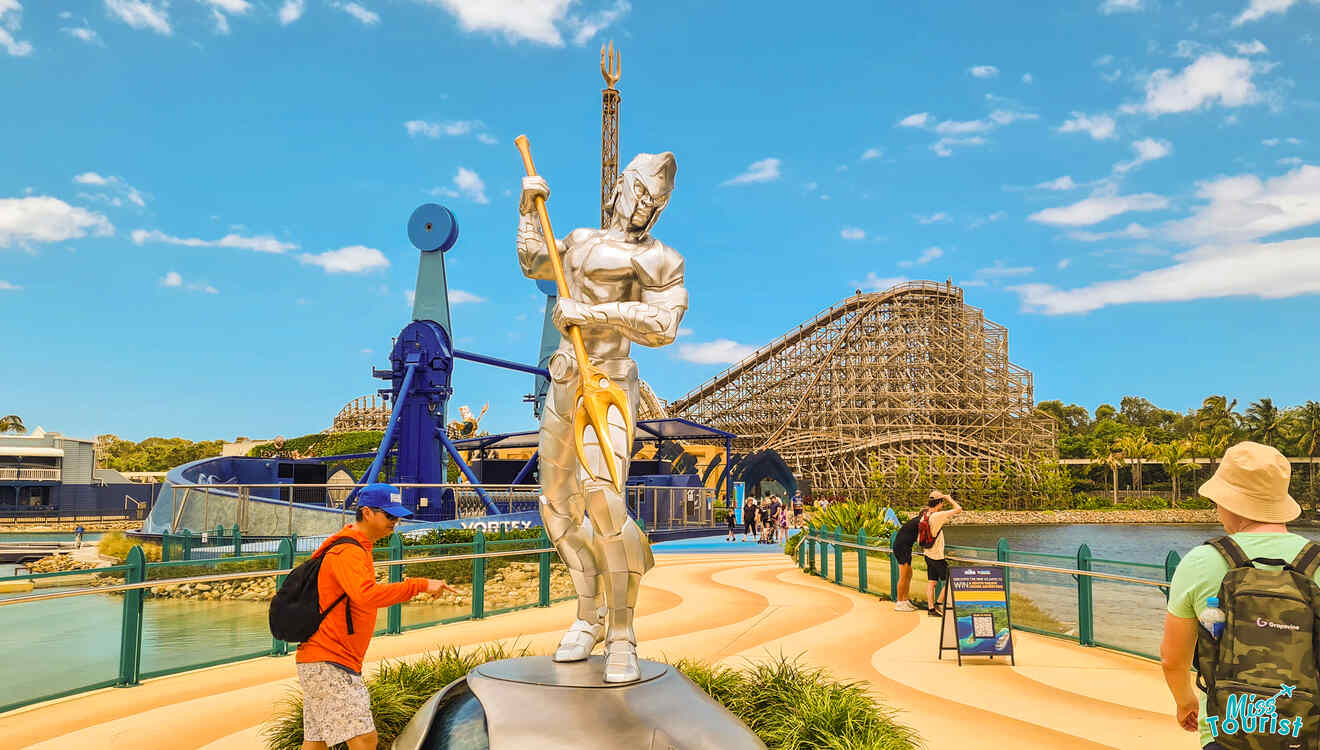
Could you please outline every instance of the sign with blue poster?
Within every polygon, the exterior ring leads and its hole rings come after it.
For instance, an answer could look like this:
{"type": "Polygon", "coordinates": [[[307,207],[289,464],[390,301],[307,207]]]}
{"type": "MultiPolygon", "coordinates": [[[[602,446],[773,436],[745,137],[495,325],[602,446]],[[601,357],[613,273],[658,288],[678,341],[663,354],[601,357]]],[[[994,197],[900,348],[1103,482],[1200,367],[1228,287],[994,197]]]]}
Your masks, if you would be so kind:
{"type": "Polygon", "coordinates": [[[735,503],[734,508],[736,515],[735,523],[740,526],[745,524],[744,516],[745,482],[734,482],[733,485],[735,503]]]}
{"type": "Polygon", "coordinates": [[[1015,664],[1011,631],[1011,617],[1004,568],[987,566],[983,567],[950,567],[949,580],[942,597],[944,602],[939,657],[946,650],[956,650],[959,666],[963,656],[1008,656],[1011,663],[1015,664]]]}

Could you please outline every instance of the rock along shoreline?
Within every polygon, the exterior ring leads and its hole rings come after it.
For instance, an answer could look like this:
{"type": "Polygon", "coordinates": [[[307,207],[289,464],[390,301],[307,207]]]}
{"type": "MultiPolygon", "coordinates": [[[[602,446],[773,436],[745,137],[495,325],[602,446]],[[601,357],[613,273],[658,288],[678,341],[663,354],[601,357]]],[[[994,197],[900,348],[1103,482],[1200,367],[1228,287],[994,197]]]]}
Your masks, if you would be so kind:
{"type": "Polygon", "coordinates": [[[1166,524],[1189,523],[1202,524],[1219,522],[1216,511],[1212,508],[1195,510],[1181,509],[1153,510],[1093,510],[985,511],[967,510],[950,521],[955,525],[1036,525],[1059,524],[1166,524]]]}

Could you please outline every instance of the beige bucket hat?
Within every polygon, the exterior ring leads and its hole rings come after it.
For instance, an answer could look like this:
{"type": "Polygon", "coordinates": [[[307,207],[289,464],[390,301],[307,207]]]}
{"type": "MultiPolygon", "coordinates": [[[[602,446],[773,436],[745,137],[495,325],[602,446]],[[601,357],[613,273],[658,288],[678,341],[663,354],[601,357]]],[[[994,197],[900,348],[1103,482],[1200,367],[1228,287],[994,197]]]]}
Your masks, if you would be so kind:
{"type": "Polygon", "coordinates": [[[1254,442],[1244,441],[1228,448],[1214,475],[1199,488],[1199,494],[1237,515],[1255,521],[1271,523],[1285,523],[1295,519],[1301,514],[1301,508],[1288,492],[1292,468],[1286,458],[1275,448],[1254,442]]]}

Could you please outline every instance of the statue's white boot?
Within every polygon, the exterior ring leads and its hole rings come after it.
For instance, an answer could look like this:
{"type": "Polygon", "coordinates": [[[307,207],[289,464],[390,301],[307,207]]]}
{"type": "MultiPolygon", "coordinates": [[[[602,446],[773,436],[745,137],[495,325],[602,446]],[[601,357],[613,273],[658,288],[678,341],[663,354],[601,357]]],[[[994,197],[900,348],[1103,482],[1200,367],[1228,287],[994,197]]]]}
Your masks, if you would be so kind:
{"type": "Polygon", "coordinates": [[[636,645],[626,640],[617,640],[610,643],[606,646],[605,656],[604,683],[626,683],[638,681],[640,677],[640,668],[636,652],[636,645]]]}
{"type": "Polygon", "coordinates": [[[553,662],[572,662],[586,660],[590,656],[596,645],[603,640],[606,626],[602,623],[593,623],[580,619],[575,621],[565,634],[553,656],[553,662]]]}

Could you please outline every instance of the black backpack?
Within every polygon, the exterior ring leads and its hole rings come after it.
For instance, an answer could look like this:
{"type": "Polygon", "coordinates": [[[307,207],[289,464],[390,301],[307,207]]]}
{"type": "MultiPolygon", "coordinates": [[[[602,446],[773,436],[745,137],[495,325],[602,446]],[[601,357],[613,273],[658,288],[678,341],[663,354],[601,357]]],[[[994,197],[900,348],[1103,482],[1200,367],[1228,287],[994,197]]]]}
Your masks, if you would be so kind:
{"type": "Polygon", "coordinates": [[[280,587],[270,604],[268,617],[270,630],[274,637],[285,642],[304,642],[310,639],[318,630],[322,621],[333,608],[343,601],[348,633],[354,634],[350,605],[346,602],[347,594],[343,594],[322,611],[320,607],[318,585],[319,571],[324,555],[331,549],[340,544],[352,544],[362,549],[361,545],[355,538],[344,536],[335,539],[321,552],[294,568],[280,587]]]}

